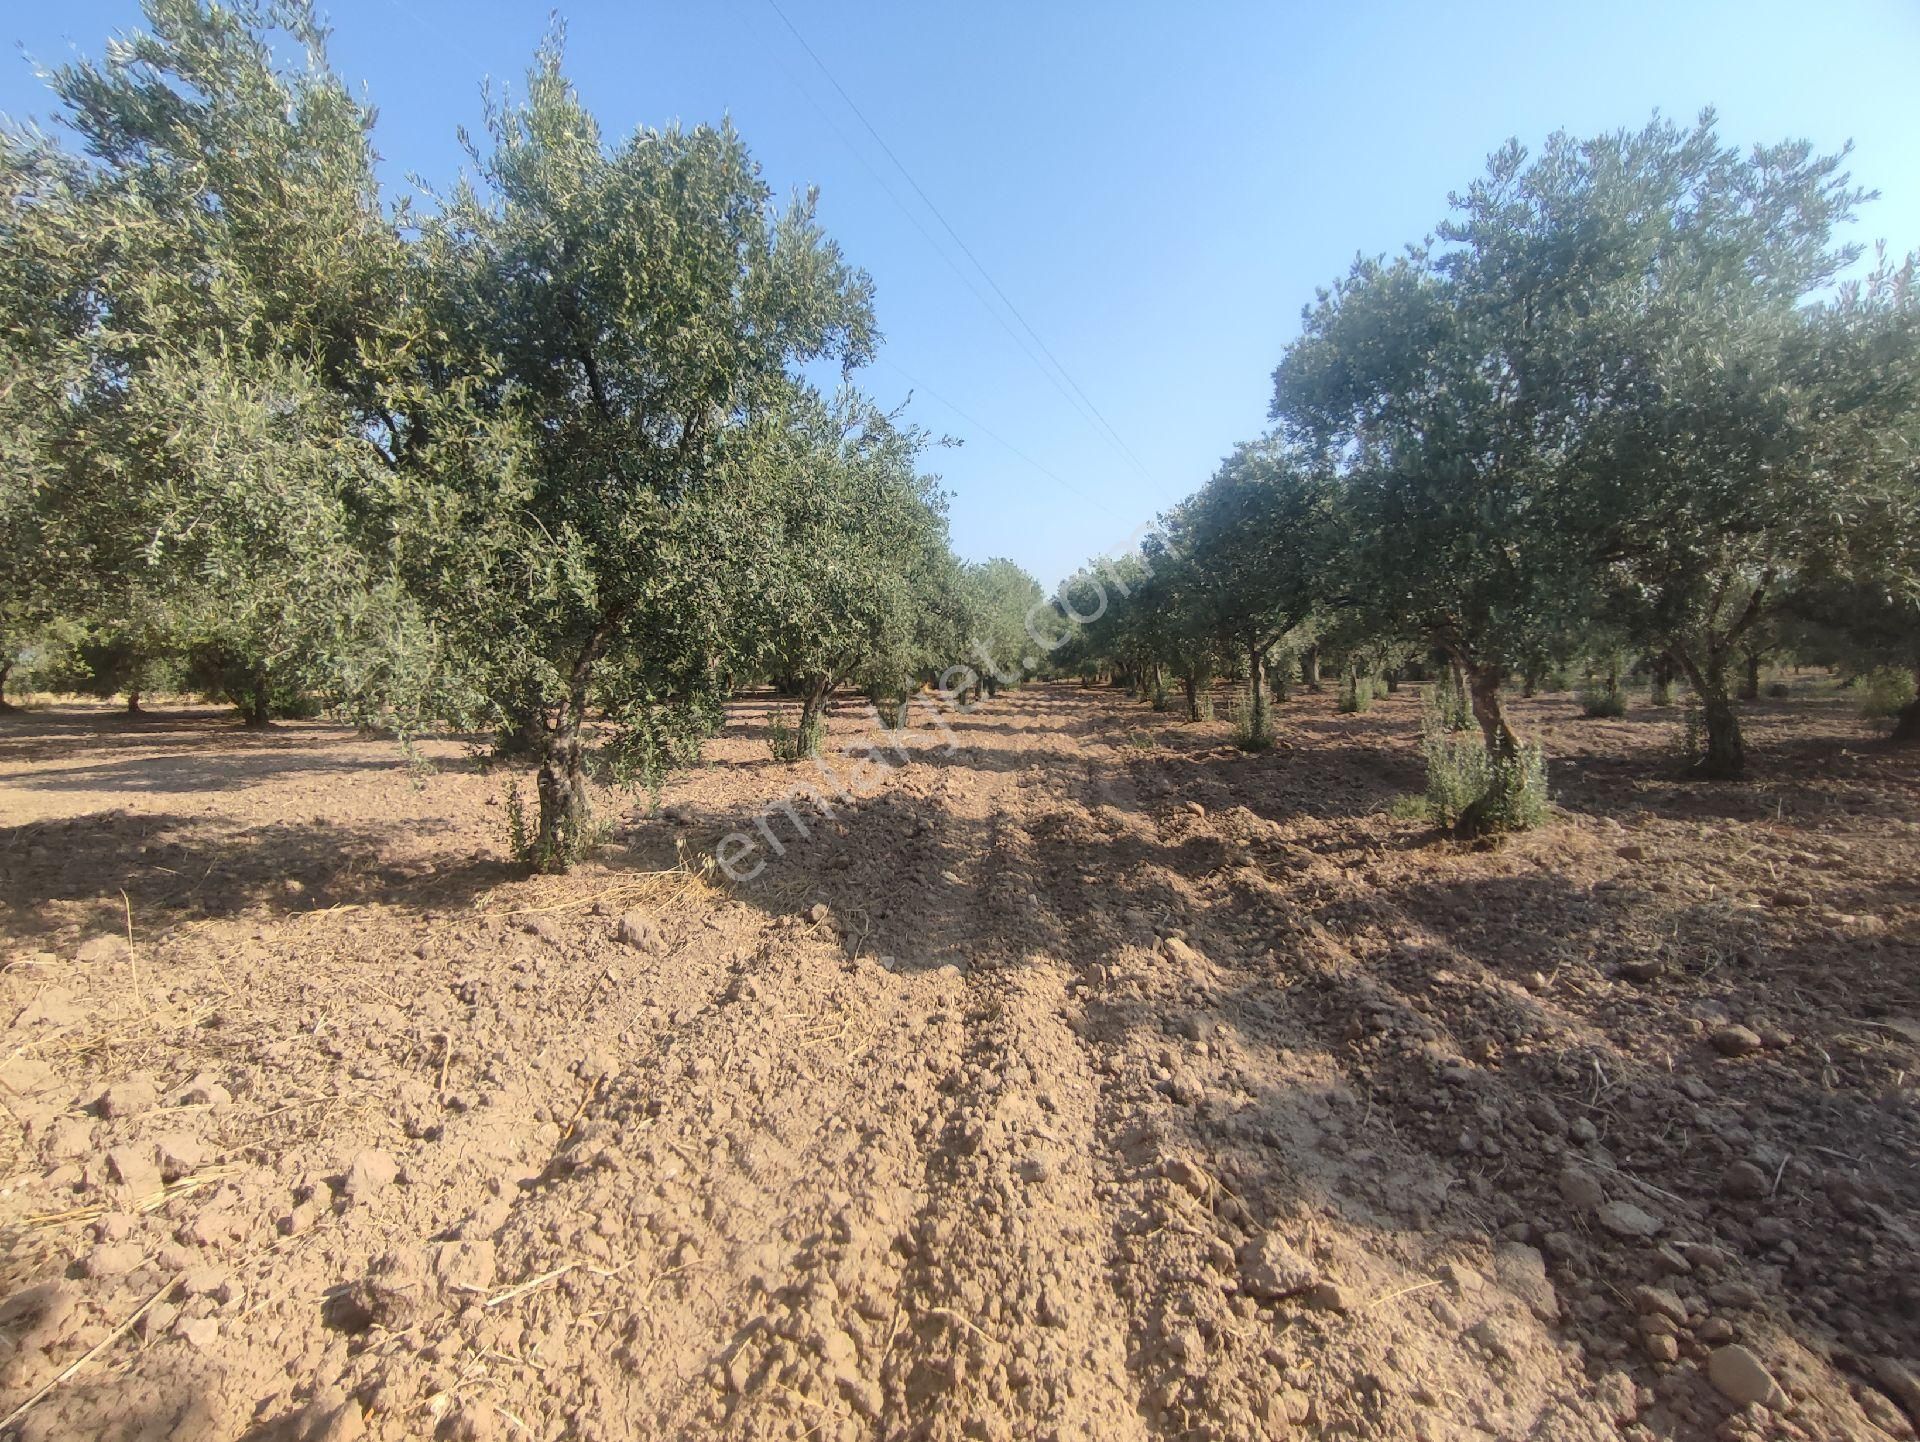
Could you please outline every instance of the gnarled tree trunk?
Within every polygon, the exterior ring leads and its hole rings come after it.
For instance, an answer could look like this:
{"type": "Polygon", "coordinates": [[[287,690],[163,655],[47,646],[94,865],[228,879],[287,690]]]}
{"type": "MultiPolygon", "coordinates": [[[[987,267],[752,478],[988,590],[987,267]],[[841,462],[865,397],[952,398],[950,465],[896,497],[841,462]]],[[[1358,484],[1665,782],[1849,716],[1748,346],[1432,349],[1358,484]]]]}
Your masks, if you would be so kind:
{"type": "Polygon", "coordinates": [[[1269,736],[1270,726],[1264,680],[1264,661],[1267,647],[1251,643],[1248,648],[1250,699],[1250,735],[1255,744],[1264,743],[1269,736]]]}
{"type": "Polygon", "coordinates": [[[1485,746],[1490,756],[1509,761],[1521,755],[1521,744],[1505,714],[1500,692],[1505,679],[1505,667],[1490,664],[1468,665],[1463,664],[1468,692],[1474,716],[1481,729],[1485,746]]]}
{"type": "Polygon", "coordinates": [[[1705,736],[1705,748],[1699,767],[1702,774],[1712,779],[1738,779],[1745,772],[1745,751],[1737,707],[1729,690],[1727,658],[1724,652],[1710,648],[1704,657],[1697,657],[1689,650],[1677,648],[1675,653],[1699,699],[1705,736]]]}
{"type": "Polygon", "coordinates": [[[262,730],[271,727],[271,688],[264,676],[253,680],[245,690],[234,699],[241,712],[245,729],[262,730]]]}
{"type": "Polygon", "coordinates": [[[543,732],[543,754],[536,781],[539,804],[539,821],[535,852],[531,860],[536,871],[565,872],[580,849],[591,818],[580,729],[583,694],[576,694],[562,704],[551,728],[543,732]]]}
{"type": "Polygon", "coordinates": [[[542,737],[542,760],[537,776],[539,823],[532,864],[537,871],[565,872],[586,844],[591,814],[582,733],[590,678],[600,653],[631,607],[623,604],[603,613],[579,650],[568,677],[566,693],[542,737]]]}
{"type": "Polygon", "coordinates": [[[1317,644],[1308,644],[1301,653],[1302,680],[1309,690],[1315,693],[1321,692],[1322,688],[1320,673],[1319,649],[1317,644]]]}
{"type": "Polygon", "coordinates": [[[0,660],[0,713],[12,712],[18,708],[5,699],[5,688],[6,682],[14,665],[14,661],[10,657],[4,660],[0,660]]]}
{"type": "MultiPolygon", "coordinates": [[[[810,734],[813,729],[821,725],[833,691],[833,677],[822,676],[809,679],[803,691],[800,723],[803,733],[810,734]]],[[[990,675],[976,681],[976,687],[993,685],[992,679],[990,675]]]]}
{"type": "Polygon", "coordinates": [[[1673,685],[1677,669],[1671,654],[1664,653],[1654,659],[1650,668],[1651,684],[1650,704],[1657,707],[1664,707],[1673,704],[1673,685]]]}

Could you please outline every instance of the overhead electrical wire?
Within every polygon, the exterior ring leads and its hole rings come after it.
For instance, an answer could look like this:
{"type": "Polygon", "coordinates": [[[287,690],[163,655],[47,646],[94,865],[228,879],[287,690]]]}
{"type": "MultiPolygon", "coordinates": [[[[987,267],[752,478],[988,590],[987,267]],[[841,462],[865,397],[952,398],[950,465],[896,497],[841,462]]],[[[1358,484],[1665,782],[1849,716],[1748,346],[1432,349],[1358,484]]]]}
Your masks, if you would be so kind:
{"type": "MultiPolygon", "coordinates": [[[[1040,357],[1028,345],[931,234],[889,184],[867,165],[888,195],[910,220],[1026,355],[1075,409],[1108,437],[1144,479],[1151,483],[1153,478],[1136,453],[1103,414],[966,243],[911,172],[775,0],[765,2],[948,235],[1040,351],[1040,357]]],[[[842,140],[866,166],[865,159],[827,115],[842,140]]]]}

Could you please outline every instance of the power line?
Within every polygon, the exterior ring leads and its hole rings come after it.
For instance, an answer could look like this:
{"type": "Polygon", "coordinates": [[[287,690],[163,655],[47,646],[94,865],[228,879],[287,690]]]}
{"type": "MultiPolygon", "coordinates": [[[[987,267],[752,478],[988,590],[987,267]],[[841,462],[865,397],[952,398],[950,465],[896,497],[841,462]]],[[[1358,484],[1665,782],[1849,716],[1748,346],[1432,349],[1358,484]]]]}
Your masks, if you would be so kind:
{"type": "MultiPolygon", "coordinates": [[[[1035,351],[1006,321],[974,280],[952,257],[918,215],[845,132],[838,121],[790,71],[786,77],[869,175],[986,311],[1041,374],[1045,375],[1061,395],[1089,425],[1098,428],[1099,421],[1066,390],[1035,351]]],[[[1036,462],[1029,462],[1077,495],[1085,495],[1036,462]]],[[[928,391],[960,415],[966,415],[927,387],[928,391]]],[[[970,422],[991,435],[983,423],[966,416],[970,422]]],[[[1009,443],[1001,441],[1017,454],[1022,454],[1009,443]]]]}
{"type": "MultiPolygon", "coordinates": [[[[891,162],[897,168],[919,198],[1025,331],[1073,393],[1061,392],[1071,403],[1091,416],[1145,479],[1151,484],[1153,478],[1138,456],[1121,436],[1043,340],[943,214],[939,208],[796,27],[776,0],[766,0],[769,6],[891,162]]],[[[1018,343],[1019,338],[989,304],[988,308],[1018,343]]],[[[1042,364],[1041,369],[1060,390],[1060,380],[1042,364]]],[[[942,248],[935,246],[949,263],[954,264],[942,248]]],[[[888,194],[900,205],[899,198],[888,188],[888,194]]]]}
{"type": "Polygon", "coordinates": [[[1080,499],[1092,501],[1091,497],[1003,437],[936,390],[924,384],[886,357],[879,357],[880,362],[901,376],[909,385],[927,392],[932,398],[1011,453],[1017,458],[1049,478],[1080,499]]]}

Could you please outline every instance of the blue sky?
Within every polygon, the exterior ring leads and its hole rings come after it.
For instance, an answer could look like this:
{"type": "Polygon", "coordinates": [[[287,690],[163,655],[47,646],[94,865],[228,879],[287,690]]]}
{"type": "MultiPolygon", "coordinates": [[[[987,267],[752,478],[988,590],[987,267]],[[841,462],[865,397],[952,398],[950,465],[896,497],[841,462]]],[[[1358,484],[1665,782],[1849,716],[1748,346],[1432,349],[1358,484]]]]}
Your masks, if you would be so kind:
{"type": "MultiPolygon", "coordinates": [[[[965,444],[930,456],[952,494],[954,544],[967,557],[1011,556],[1049,584],[1090,555],[1123,547],[1139,527],[1200,483],[1230,446],[1264,428],[1270,374],[1312,293],[1359,252],[1391,251],[1425,233],[1506,136],[1533,143],[1557,127],[1584,134],[1717,107],[1724,139],[1744,143],[1804,135],[1825,149],[1853,139],[1855,179],[1886,194],[1865,213],[1856,238],[1920,247],[1920,7],[1906,0],[1552,6],[1537,4],[1350,6],[1148,3],[883,5],[777,0],[880,139],[878,143],[766,0],[565,5],[570,72],[607,131],[732,116],[778,190],[817,182],[826,226],[875,278],[886,345],[862,384],[889,404],[914,391],[913,418],[965,444]],[[992,289],[996,283],[1071,378],[1063,381],[992,289]],[[984,280],[913,188],[916,182],[993,281],[984,280]]],[[[394,187],[412,172],[441,183],[460,168],[457,125],[478,129],[482,77],[516,84],[548,20],[545,0],[321,0],[334,29],[334,61],[380,108],[378,142],[394,187]]],[[[8,10],[0,35],[42,63],[100,50],[107,34],[138,23],[135,0],[72,0],[8,10]]],[[[19,53],[0,62],[0,112],[44,117],[47,96],[19,53]]]]}

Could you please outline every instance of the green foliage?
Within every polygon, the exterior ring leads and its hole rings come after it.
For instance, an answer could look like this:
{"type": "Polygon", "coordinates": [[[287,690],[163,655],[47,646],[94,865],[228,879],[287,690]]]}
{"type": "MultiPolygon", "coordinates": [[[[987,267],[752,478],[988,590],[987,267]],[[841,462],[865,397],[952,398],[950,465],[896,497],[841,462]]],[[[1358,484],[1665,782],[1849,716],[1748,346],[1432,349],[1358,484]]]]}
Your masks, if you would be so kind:
{"type": "Polygon", "coordinates": [[[1498,835],[1531,829],[1545,823],[1551,812],[1544,755],[1537,745],[1525,745],[1516,755],[1492,757],[1485,792],[1456,825],[1458,830],[1470,835],[1498,835]]]}
{"type": "Polygon", "coordinates": [[[1433,814],[1428,798],[1420,795],[1405,795],[1396,798],[1389,806],[1387,814],[1392,820],[1410,822],[1422,822],[1430,820],[1433,814]]]}
{"type": "Polygon", "coordinates": [[[1701,706],[1696,695],[1690,692],[1683,700],[1675,737],[1674,749],[1679,761],[1691,770],[1701,765],[1706,751],[1706,730],[1701,706]]]}
{"type": "Polygon", "coordinates": [[[601,779],[620,787],[639,787],[655,798],[671,771],[692,765],[698,761],[703,741],[719,732],[725,719],[721,698],[709,692],[668,700],[647,699],[623,701],[613,709],[624,719],[602,742],[593,767],[601,779]]]}
{"type": "Polygon", "coordinates": [[[535,862],[536,830],[530,825],[518,783],[510,783],[505,787],[503,798],[507,836],[507,849],[509,857],[519,864],[532,866],[535,862]]]}
{"type": "MultiPolygon", "coordinates": [[[[1595,645],[1673,660],[1690,682],[1712,769],[1733,774],[1743,762],[1728,670],[1744,650],[1911,671],[1920,629],[1920,305],[1911,258],[1839,283],[1857,253],[1835,239],[1865,198],[1832,157],[1795,142],[1743,151],[1720,143],[1711,119],[1500,149],[1429,239],[1393,259],[1362,259],[1316,299],[1274,375],[1271,434],[1237,447],[1135,552],[1088,566],[1052,596],[1010,561],[958,562],[924,433],[850,387],[876,345],[871,283],[821,230],[811,192],[780,203],[730,124],[605,135],[564,75],[558,33],[541,46],[517,102],[490,101],[469,176],[416,212],[381,193],[370,108],[333,70],[310,7],[146,0],[146,28],[49,77],[80,154],[26,129],[0,134],[0,676],[80,642],[90,684],[131,689],[171,657],[254,720],[317,703],[409,732],[439,720],[523,741],[539,759],[539,817],[516,853],[558,867],[592,843],[588,780],[649,787],[695,757],[733,675],[789,677],[802,711],[775,750],[814,751],[834,688],[851,682],[891,705],[917,680],[993,690],[1039,671],[1122,676],[1164,711],[1166,678],[1243,677],[1235,737],[1250,750],[1271,745],[1266,689],[1303,648],[1342,659],[1342,710],[1365,711],[1378,674],[1431,651],[1449,666],[1425,700],[1433,811],[1450,823],[1508,829],[1544,812],[1544,767],[1506,721],[1501,687],[1595,645]]],[[[1590,713],[1618,714],[1621,664],[1582,694],[1590,713]]]]}
{"type": "Polygon", "coordinates": [[[1435,681],[1422,690],[1423,726],[1426,731],[1439,730],[1454,733],[1468,732],[1474,725],[1470,702],[1459,674],[1450,667],[1443,669],[1435,681]]]}
{"type": "Polygon", "coordinates": [[[1431,725],[1424,731],[1423,748],[1427,770],[1426,812],[1434,821],[1463,835],[1487,836],[1530,829],[1544,821],[1550,812],[1544,757],[1537,746],[1525,746],[1513,757],[1493,755],[1476,738],[1431,725]]]}
{"type": "Polygon", "coordinates": [[[1491,762],[1479,739],[1441,727],[1428,726],[1423,734],[1423,750],[1427,774],[1426,802],[1429,814],[1441,826],[1455,826],[1487,791],[1491,762]]]}
{"type": "Polygon", "coordinates": [[[1627,710],[1627,699],[1624,689],[1616,684],[1609,685],[1604,679],[1590,679],[1578,693],[1578,701],[1586,718],[1618,718],[1624,716],[1627,710]]]}
{"type": "Polygon", "coordinates": [[[1249,689],[1236,698],[1230,710],[1233,744],[1241,750],[1252,753],[1262,752],[1271,748],[1274,742],[1270,718],[1264,708],[1256,707],[1254,693],[1249,689]]]}
{"type": "Polygon", "coordinates": [[[1293,647],[1282,645],[1274,650],[1268,657],[1268,669],[1269,687],[1274,703],[1283,703],[1291,700],[1299,665],[1299,654],[1293,647]]]}
{"type": "Polygon", "coordinates": [[[1885,719],[1897,716],[1915,699],[1916,686],[1913,673],[1880,666],[1860,677],[1860,714],[1867,719],[1885,719]]]}
{"type": "Polygon", "coordinates": [[[779,762],[790,763],[820,754],[824,736],[824,724],[820,718],[804,716],[791,726],[782,716],[774,715],[768,719],[768,746],[773,759],[779,762]]]}

